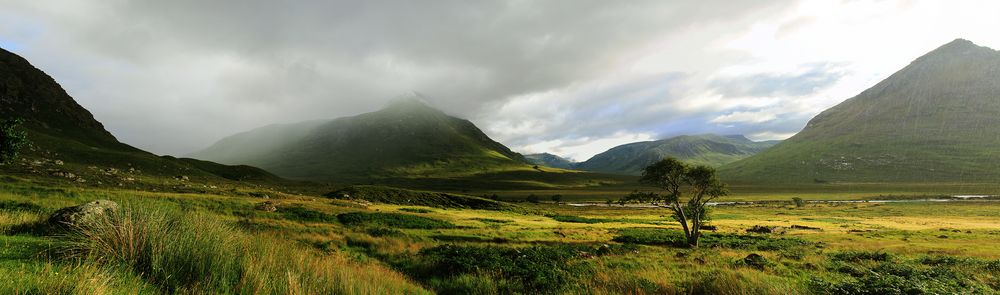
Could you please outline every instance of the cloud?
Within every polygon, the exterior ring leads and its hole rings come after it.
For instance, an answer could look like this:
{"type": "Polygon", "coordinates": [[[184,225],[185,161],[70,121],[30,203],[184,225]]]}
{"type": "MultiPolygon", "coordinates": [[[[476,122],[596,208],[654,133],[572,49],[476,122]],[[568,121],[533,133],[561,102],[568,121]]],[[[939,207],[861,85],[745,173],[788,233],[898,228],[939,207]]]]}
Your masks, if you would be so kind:
{"type": "MultiPolygon", "coordinates": [[[[180,154],[198,149],[225,135],[272,123],[344,116],[378,109],[386,101],[412,91],[425,92],[433,104],[455,114],[478,121],[493,107],[524,96],[568,89],[624,71],[640,51],[676,31],[695,25],[728,22],[734,18],[749,17],[753,12],[781,8],[780,2],[763,5],[755,1],[718,1],[719,6],[698,2],[634,1],[624,4],[601,1],[489,1],[485,2],[451,1],[414,2],[410,1],[298,1],[292,4],[261,0],[201,1],[77,1],[47,2],[17,0],[0,3],[0,28],[0,36],[25,45],[17,51],[63,82],[66,89],[123,140],[154,152],[180,154]],[[16,35],[7,31],[35,31],[16,35]]],[[[568,114],[596,112],[593,108],[574,111],[575,107],[562,105],[568,114]]]]}
{"type": "Polygon", "coordinates": [[[0,2],[0,46],[8,47],[51,75],[123,141],[157,153],[184,154],[204,147],[225,136],[264,125],[345,116],[376,110],[390,100],[415,91],[425,94],[430,103],[451,114],[470,119],[497,140],[520,151],[549,151],[583,160],[607,145],[693,133],[782,135],[797,132],[813,115],[867,88],[921,54],[959,36],[1000,48],[1000,37],[990,29],[1000,26],[1000,20],[990,15],[1000,4],[984,1],[951,5],[933,1],[904,4],[899,1],[638,1],[620,2],[592,0],[521,1],[297,1],[290,3],[262,0],[180,1],[10,0],[0,2]]]}
{"type": "Polygon", "coordinates": [[[725,97],[763,97],[786,96],[801,96],[813,94],[836,83],[846,74],[829,63],[807,65],[801,73],[759,73],[734,77],[718,78],[710,83],[710,87],[725,97]]]}
{"type": "Polygon", "coordinates": [[[760,112],[753,112],[737,111],[716,117],[709,121],[712,123],[761,123],[771,121],[777,118],[775,114],[760,112]]]}

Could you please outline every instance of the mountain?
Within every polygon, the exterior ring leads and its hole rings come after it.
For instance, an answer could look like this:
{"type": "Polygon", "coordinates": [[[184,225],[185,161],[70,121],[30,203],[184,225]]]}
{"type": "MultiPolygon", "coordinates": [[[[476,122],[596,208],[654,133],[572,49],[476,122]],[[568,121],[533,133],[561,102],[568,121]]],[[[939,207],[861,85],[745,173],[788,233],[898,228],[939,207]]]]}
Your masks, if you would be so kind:
{"type": "Polygon", "coordinates": [[[563,169],[573,169],[576,163],[570,160],[563,158],[559,156],[547,153],[542,153],[538,154],[530,154],[524,156],[527,160],[531,164],[563,169]]]}
{"type": "Polygon", "coordinates": [[[1000,115],[1000,56],[1000,52],[959,39],[933,50],[867,90],[819,114],[809,121],[802,131],[765,152],[724,167],[719,171],[724,180],[747,182],[994,182],[1000,179],[1000,115]]]}
{"type": "Polygon", "coordinates": [[[707,165],[717,167],[758,153],[774,145],[775,141],[754,142],[741,135],[724,136],[712,134],[702,135],[684,135],[662,140],[631,143],[615,147],[605,152],[596,155],[584,162],[578,164],[576,168],[581,170],[632,175],[641,174],[642,169],[649,165],[666,157],[671,156],[683,161],[694,164],[707,165]]]}
{"type": "MultiPolygon", "coordinates": [[[[109,179],[118,182],[117,171],[140,171],[143,176],[186,176],[190,179],[213,180],[275,180],[279,178],[257,168],[227,166],[214,163],[168,157],[161,157],[141,150],[120,142],[87,110],[78,104],[54,79],[32,65],[25,59],[11,52],[0,49],[0,119],[19,118],[24,120],[23,126],[31,143],[23,152],[24,160],[18,164],[1,167],[4,172],[12,173],[63,175],[72,175],[74,180],[82,183],[85,175],[91,180],[109,179]]],[[[132,175],[124,178],[136,178],[140,175],[132,175]]]]}
{"type": "Polygon", "coordinates": [[[312,121],[293,124],[267,126],[225,138],[204,150],[190,155],[196,158],[231,164],[244,164],[256,166],[287,178],[317,180],[357,181],[381,178],[408,178],[465,176],[504,170],[530,168],[524,157],[491,139],[470,121],[450,116],[427,105],[417,98],[396,100],[380,111],[325,121],[312,121]]]}

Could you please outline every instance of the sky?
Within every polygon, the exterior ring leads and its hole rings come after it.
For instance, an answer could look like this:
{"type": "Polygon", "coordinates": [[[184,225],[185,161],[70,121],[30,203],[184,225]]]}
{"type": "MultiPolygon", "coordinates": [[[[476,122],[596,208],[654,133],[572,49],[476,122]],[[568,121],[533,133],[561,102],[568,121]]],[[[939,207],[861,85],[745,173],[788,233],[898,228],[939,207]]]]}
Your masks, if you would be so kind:
{"type": "Polygon", "coordinates": [[[390,101],[418,92],[433,106],[455,116],[469,119],[494,139],[521,153],[547,152],[580,161],[621,144],[699,133],[742,134],[754,140],[784,139],[796,133],[816,114],[865,90],[923,54],[959,37],[1000,50],[1000,1],[748,1],[577,0],[533,1],[270,1],[264,0],[170,1],[78,0],[0,0],[0,47],[19,54],[50,75],[122,141],[158,154],[183,155],[205,148],[225,136],[271,124],[343,117],[377,110],[390,101]]]}

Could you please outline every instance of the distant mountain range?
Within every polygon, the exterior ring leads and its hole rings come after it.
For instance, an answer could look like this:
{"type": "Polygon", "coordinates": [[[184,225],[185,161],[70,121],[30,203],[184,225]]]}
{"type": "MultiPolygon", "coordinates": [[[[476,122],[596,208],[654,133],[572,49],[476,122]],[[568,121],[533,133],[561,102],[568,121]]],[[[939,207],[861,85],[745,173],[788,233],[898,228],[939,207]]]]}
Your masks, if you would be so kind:
{"type": "Polygon", "coordinates": [[[958,39],[918,58],[902,69],[856,96],[815,116],[802,131],[772,148],[752,157],[724,166],[720,171],[724,180],[749,183],[770,182],[812,183],[817,182],[994,182],[1000,180],[1000,72],[1000,52],[958,39]]]}
{"type": "Polygon", "coordinates": [[[23,151],[25,156],[32,158],[32,162],[22,162],[0,168],[8,172],[16,172],[70,176],[72,180],[83,183],[87,180],[83,175],[87,175],[92,184],[96,180],[119,181],[118,176],[112,177],[112,172],[130,169],[142,172],[128,177],[151,176],[168,177],[183,176],[187,179],[217,180],[279,180],[276,176],[256,168],[244,166],[227,166],[209,162],[158,156],[120,142],[87,110],[70,97],[55,80],[16,54],[0,49],[0,119],[22,118],[31,146],[23,151]]]}
{"type": "Polygon", "coordinates": [[[555,155],[548,153],[540,153],[536,154],[523,155],[531,164],[563,169],[574,169],[577,163],[568,159],[555,155]]]}
{"type": "Polygon", "coordinates": [[[416,97],[397,101],[378,111],[339,119],[269,126],[234,135],[223,139],[206,149],[195,153],[191,157],[230,164],[244,164],[259,167],[284,177],[313,180],[361,180],[375,178],[413,178],[466,176],[508,170],[531,169],[525,158],[490,138],[469,121],[451,116],[429,106],[416,97]]]}
{"type": "Polygon", "coordinates": [[[0,118],[22,117],[33,145],[24,154],[33,159],[66,161],[63,167],[23,162],[0,169],[28,173],[63,173],[59,170],[118,168],[135,168],[156,176],[185,176],[210,180],[281,180],[278,176],[296,179],[355,183],[383,179],[405,179],[398,183],[417,186],[428,185],[428,179],[462,179],[465,183],[441,184],[459,190],[470,185],[516,187],[590,186],[624,182],[623,177],[582,173],[568,169],[636,176],[646,166],[669,155],[693,164],[716,166],[724,180],[737,183],[893,182],[991,182],[1000,180],[1000,79],[1000,52],[959,39],[928,53],[866,91],[814,117],[801,132],[785,141],[754,142],[742,136],[692,135],[620,145],[579,164],[551,154],[520,155],[488,137],[470,121],[450,116],[423,103],[419,98],[399,100],[378,111],[350,117],[268,126],[230,136],[191,156],[206,161],[157,156],[117,141],[89,112],[78,104],[50,77],[15,54],[0,49],[0,118]]]}
{"type": "Polygon", "coordinates": [[[638,175],[647,166],[666,157],[674,157],[687,163],[717,167],[732,162],[748,157],[775,145],[778,141],[768,141],[758,142],[752,141],[741,135],[724,136],[713,134],[685,135],[661,140],[631,143],[615,147],[605,152],[596,155],[586,161],[574,165],[574,169],[617,174],[638,175]]]}

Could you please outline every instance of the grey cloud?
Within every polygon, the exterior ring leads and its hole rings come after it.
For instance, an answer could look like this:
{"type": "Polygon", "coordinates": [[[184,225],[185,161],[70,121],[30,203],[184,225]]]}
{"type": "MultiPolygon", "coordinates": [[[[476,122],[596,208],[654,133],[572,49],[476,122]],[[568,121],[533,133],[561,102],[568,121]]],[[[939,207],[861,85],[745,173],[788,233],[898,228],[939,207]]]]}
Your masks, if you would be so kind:
{"type": "Polygon", "coordinates": [[[726,97],[758,97],[781,96],[801,96],[814,93],[837,82],[845,73],[829,63],[822,63],[808,66],[805,72],[793,74],[784,74],[764,73],[712,80],[710,85],[720,94],[726,97]]]}
{"type": "MultiPolygon", "coordinates": [[[[287,2],[260,0],[203,1],[75,1],[57,4],[28,0],[0,2],[0,28],[0,37],[24,46],[19,52],[50,73],[124,141],[160,153],[183,154],[205,146],[223,136],[267,124],[343,116],[374,110],[390,99],[411,91],[425,92],[434,105],[477,122],[503,119],[488,116],[492,108],[520,95],[557,90],[603,79],[613,67],[630,63],[640,49],[671,33],[701,25],[728,25],[741,29],[758,14],[773,14],[786,8],[786,1],[631,1],[624,3],[609,1],[303,1],[287,2]]],[[[648,105],[666,101],[670,96],[637,95],[646,90],[641,82],[619,89],[620,94],[605,93],[549,103],[560,104],[564,119],[546,127],[547,133],[508,139],[516,143],[562,136],[601,136],[615,130],[645,129],[675,114],[648,111],[648,105]],[[581,118],[590,118],[583,124],[572,123],[581,118]],[[629,116],[612,114],[617,109],[629,116]]],[[[695,50],[699,44],[678,44],[678,50],[695,50]]]]}

